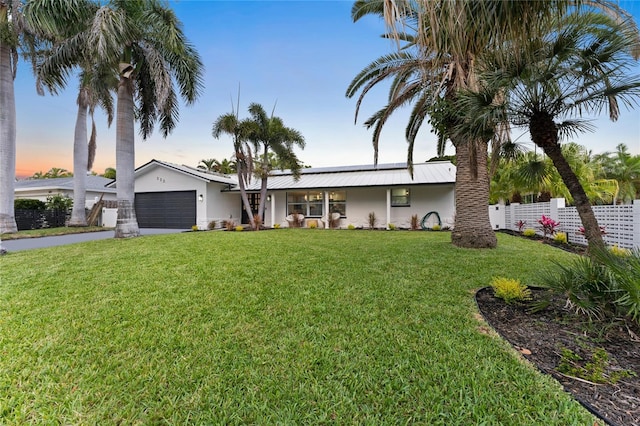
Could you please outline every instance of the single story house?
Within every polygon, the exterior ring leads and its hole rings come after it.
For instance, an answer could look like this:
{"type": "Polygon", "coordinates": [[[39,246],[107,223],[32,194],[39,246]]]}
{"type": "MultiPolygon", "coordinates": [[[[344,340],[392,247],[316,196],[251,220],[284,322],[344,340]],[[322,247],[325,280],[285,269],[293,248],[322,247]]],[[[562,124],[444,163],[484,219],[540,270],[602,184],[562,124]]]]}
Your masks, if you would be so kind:
{"type": "MultiPolygon", "coordinates": [[[[369,213],[374,213],[377,219],[376,227],[385,228],[391,223],[398,227],[409,227],[413,214],[421,219],[430,212],[437,212],[443,226],[453,226],[455,211],[454,191],[456,170],[454,165],[447,161],[415,164],[413,179],[404,163],[303,169],[297,181],[289,171],[274,171],[268,180],[267,203],[263,224],[269,228],[277,224],[283,227],[290,226],[286,216],[299,213],[304,216],[303,226],[325,226],[327,213],[340,213],[339,226],[343,228],[350,226],[369,227],[369,213]]],[[[135,206],[139,227],[190,228],[194,225],[205,230],[213,220],[220,228],[224,220],[240,224],[249,223],[242,205],[236,176],[217,174],[188,166],[153,160],[135,170],[135,206]]],[[[258,210],[260,181],[253,179],[248,188],[250,203],[258,210]]],[[[108,185],[115,189],[116,181],[108,185]]]]}
{"type": "MultiPolygon", "coordinates": [[[[74,186],[74,181],[73,177],[63,177],[65,178],[35,179],[19,180],[15,182],[14,191],[14,195],[16,199],[36,199],[45,202],[49,196],[59,194],[73,198],[74,186]]],[[[86,183],[86,198],[85,207],[90,210],[102,195],[103,200],[117,200],[116,189],[105,186],[114,180],[100,176],[88,175],[86,183]]]]}

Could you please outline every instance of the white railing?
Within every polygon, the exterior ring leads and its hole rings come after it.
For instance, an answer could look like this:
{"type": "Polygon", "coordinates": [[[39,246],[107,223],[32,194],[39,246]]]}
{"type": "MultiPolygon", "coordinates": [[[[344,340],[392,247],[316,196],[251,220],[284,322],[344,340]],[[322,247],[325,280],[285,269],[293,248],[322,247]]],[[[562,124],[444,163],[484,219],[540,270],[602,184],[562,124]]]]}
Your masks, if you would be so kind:
{"type": "MultiPolygon", "coordinates": [[[[565,207],[565,199],[552,199],[552,201],[543,203],[523,204],[514,203],[508,206],[500,205],[488,206],[493,229],[501,229],[518,230],[517,222],[521,221],[526,222],[525,228],[535,229],[537,233],[542,234],[538,221],[542,215],[548,216],[560,223],[558,231],[565,232],[570,242],[584,245],[588,243],[578,230],[583,226],[575,207],[565,207]]],[[[605,231],[604,240],[607,245],[630,249],[635,248],[640,248],[640,200],[634,200],[633,204],[596,206],[592,207],[598,223],[605,231]]]]}

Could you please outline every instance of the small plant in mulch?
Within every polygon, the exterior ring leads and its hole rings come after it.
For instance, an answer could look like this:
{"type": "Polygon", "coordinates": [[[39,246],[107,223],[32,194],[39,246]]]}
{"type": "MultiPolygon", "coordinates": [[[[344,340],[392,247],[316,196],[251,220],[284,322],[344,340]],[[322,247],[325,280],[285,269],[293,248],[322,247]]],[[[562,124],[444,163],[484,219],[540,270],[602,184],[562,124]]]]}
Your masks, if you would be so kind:
{"type": "Polygon", "coordinates": [[[608,354],[604,348],[600,347],[596,348],[591,355],[591,360],[585,360],[579,355],[570,349],[562,347],[560,353],[561,358],[557,368],[558,372],[567,376],[578,378],[592,383],[601,384],[615,384],[621,379],[631,377],[635,377],[636,373],[630,370],[613,370],[611,367],[611,361],[608,354]]]}
{"type": "Polygon", "coordinates": [[[519,220],[514,224],[517,226],[518,230],[518,232],[522,233],[525,228],[527,224],[526,220],[519,220]]]}
{"type": "Polygon", "coordinates": [[[520,282],[519,280],[502,277],[494,277],[491,282],[491,286],[494,292],[495,297],[502,299],[508,304],[515,302],[521,302],[531,300],[531,292],[528,287],[520,282]]]}
{"type": "Polygon", "coordinates": [[[568,240],[567,235],[565,232],[557,232],[554,236],[553,240],[555,243],[562,244],[568,244],[568,240]]]}
{"type": "Polygon", "coordinates": [[[368,215],[368,225],[370,230],[371,230],[375,229],[377,221],[378,220],[376,215],[375,212],[370,212],[368,215]]]}
{"type": "Polygon", "coordinates": [[[420,224],[419,219],[417,214],[415,214],[411,216],[410,221],[410,229],[413,230],[418,230],[420,226],[420,224]]]}
{"type": "Polygon", "coordinates": [[[217,222],[214,220],[213,220],[209,222],[207,228],[208,230],[212,230],[216,228],[217,222]]]}
{"type": "Polygon", "coordinates": [[[547,239],[547,236],[550,235],[552,236],[556,234],[556,229],[561,224],[548,216],[543,215],[538,221],[543,232],[544,239],[547,239]]]}
{"type": "Polygon", "coordinates": [[[530,228],[528,228],[523,231],[522,230],[522,235],[529,238],[534,237],[537,235],[535,230],[530,228]]]}

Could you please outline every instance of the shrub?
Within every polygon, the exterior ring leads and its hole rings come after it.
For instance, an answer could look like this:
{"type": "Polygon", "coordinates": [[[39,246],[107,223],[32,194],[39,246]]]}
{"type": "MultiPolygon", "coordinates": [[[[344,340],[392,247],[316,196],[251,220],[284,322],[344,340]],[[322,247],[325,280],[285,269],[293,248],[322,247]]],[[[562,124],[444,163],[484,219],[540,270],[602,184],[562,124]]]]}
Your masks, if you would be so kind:
{"type": "Polygon", "coordinates": [[[192,225],[191,229],[193,230],[191,231],[198,231],[199,229],[198,230],[198,225],[192,225]]]}
{"type": "Polygon", "coordinates": [[[254,222],[256,230],[259,230],[261,227],[263,223],[263,220],[261,216],[257,214],[256,213],[253,217],[254,222]]]}
{"type": "Polygon", "coordinates": [[[309,228],[312,229],[316,229],[318,225],[317,226],[317,222],[310,222],[309,224],[309,228]]]}
{"type": "Polygon", "coordinates": [[[388,229],[391,230],[396,230],[396,225],[392,223],[389,223],[388,225],[388,229]]]}
{"type": "Polygon", "coordinates": [[[566,244],[568,243],[567,234],[563,232],[557,232],[553,239],[555,243],[566,244]]]}
{"type": "Polygon", "coordinates": [[[280,224],[279,223],[275,223],[273,226],[274,229],[278,229],[280,228],[280,224]]]}
{"type": "Polygon", "coordinates": [[[354,230],[355,228],[356,227],[352,224],[349,224],[347,228],[350,230],[354,230]]]}
{"type": "Polygon", "coordinates": [[[47,210],[54,210],[63,211],[67,212],[70,211],[73,205],[73,199],[65,195],[55,194],[47,197],[46,206],[47,210]]]}
{"type": "Polygon", "coordinates": [[[231,231],[235,229],[236,225],[235,221],[231,220],[227,220],[223,221],[223,224],[226,229],[226,230],[231,231]]]}
{"type": "Polygon", "coordinates": [[[529,300],[531,299],[531,292],[526,285],[524,285],[518,280],[501,277],[495,277],[492,279],[491,286],[494,291],[494,295],[499,298],[503,299],[505,303],[510,304],[515,301],[519,302],[529,300]]]}
{"type": "Polygon", "coordinates": [[[515,225],[518,227],[518,231],[522,233],[527,223],[525,220],[518,220],[515,225]]]}
{"type": "Polygon", "coordinates": [[[567,305],[574,309],[577,313],[584,314],[590,317],[601,318],[605,316],[625,315],[640,323],[640,250],[632,250],[628,256],[618,256],[605,249],[595,249],[589,257],[581,257],[566,265],[556,264],[555,268],[544,271],[541,277],[541,284],[555,292],[564,295],[567,300],[567,305]]]}
{"type": "Polygon", "coordinates": [[[43,210],[46,208],[46,204],[42,201],[35,199],[14,199],[14,209],[33,210],[43,210]]]}
{"type": "Polygon", "coordinates": [[[441,226],[437,224],[436,224],[430,229],[433,231],[439,231],[441,230],[441,226]]]}
{"type": "Polygon", "coordinates": [[[553,235],[556,233],[556,229],[561,223],[557,222],[550,217],[542,215],[541,219],[538,220],[544,235],[545,240],[548,235],[553,235]]]}
{"type": "Polygon", "coordinates": [[[419,223],[419,219],[417,214],[415,214],[411,216],[410,221],[410,229],[413,230],[418,230],[420,225],[419,223]]]}
{"type": "Polygon", "coordinates": [[[241,225],[236,225],[234,229],[239,232],[244,230],[244,227],[241,225]]]}
{"type": "Polygon", "coordinates": [[[208,230],[212,230],[216,228],[217,222],[214,220],[213,220],[208,223],[208,230]]]}
{"type": "Polygon", "coordinates": [[[368,215],[368,223],[369,229],[375,229],[377,221],[377,218],[375,212],[370,212],[368,215]]]}
{"type": "Polygon", "coordinates": [[[630,255],[631,251],[627,249],[621,248],[617,245],[613,246],[609,248],[610,253],[616,256],[625,257],[630,255]]]}
{"type": "Polygon", "coordinates": [[[536,231],[534,229],[528,228],[521,233],[526,237],[533,237],[536,235],[536,231]]]}

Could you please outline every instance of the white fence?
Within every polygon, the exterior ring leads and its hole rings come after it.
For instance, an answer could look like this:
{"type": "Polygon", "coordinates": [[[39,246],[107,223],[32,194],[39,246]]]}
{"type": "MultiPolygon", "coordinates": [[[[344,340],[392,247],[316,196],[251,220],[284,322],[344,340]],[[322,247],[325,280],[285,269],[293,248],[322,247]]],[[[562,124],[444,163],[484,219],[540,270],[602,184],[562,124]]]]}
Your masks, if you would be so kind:
{"type": "MultiPolygon", "coordinates": [[[[508,206],[500,205],[489,206],[489,211],[492,227],[498,229],[518,230],[517,222],[521,221],[526,222],[525,228],[535,229],[541,235],[542,231],[538,222],[542,215],[548,216],[560,223],[558,231],[565,232],[570,242],[584,245],[588,244],[586,240],[580,233],[578,228],[583,227],[575,207],[565,207],[565,200],[561,198],[544,203],[524,204],[515,203],[508,206]]],[[[630,249],[635,248],[640,248],[640,200],[634,200],[633,204],[625,205],[618,205],[592,206],[599,225],[605,229],[604,241],[607,245],[630,249]]]]}

